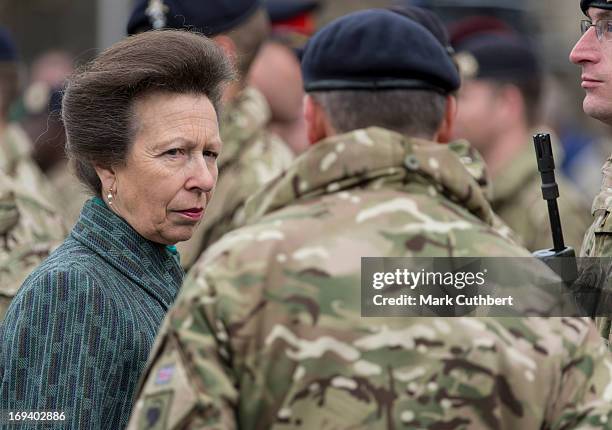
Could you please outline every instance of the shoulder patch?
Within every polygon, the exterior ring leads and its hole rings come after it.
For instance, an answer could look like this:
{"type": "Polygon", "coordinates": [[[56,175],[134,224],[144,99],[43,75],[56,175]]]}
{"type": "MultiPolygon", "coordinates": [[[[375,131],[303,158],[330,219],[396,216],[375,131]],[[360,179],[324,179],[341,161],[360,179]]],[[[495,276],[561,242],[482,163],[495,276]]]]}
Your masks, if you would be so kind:
{"type": "Polygon", "coordinates": [[[140,424],[138,427],[139,430],[161,430],[167,428],[168,418],[169,413],[172,403],[173,391],[165,391],[154,395],[146,396],[144,402],[140,424]]]}

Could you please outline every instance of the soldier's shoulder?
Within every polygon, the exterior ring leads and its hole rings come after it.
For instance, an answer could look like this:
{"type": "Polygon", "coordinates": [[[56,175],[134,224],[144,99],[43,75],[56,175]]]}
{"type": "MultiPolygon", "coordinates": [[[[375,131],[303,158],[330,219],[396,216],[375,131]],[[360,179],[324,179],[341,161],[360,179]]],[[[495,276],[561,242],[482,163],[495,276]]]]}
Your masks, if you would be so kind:
{"type": "Polygon", "coordinates": [[[425,256],[447,255],[449,236],[453,236],[452,247],[464,255],[488,255],[522,257],[529,256],[528,252],[503,236],[495,227],[484,223],[466,209],[447,201],[440,195],[410,194],[387,188],[372,190],[351,189],[300,200],[292,204],[270,212],[251,224],[229,233],[210,247],[200,259],[209,263],[220,258],[230,261],[234,259],[276,261],[283,262],[301,249],[308,248],[320,250],[319,254],[333,260],[332,255],[341,255],[344,260],[351,258],[358,259],[359,255],[386,256],[418,255],[425,256]]]}
{"type": "Polygon", "coordinates": [[[284,169],[288,168],[295,157],[294,154],[287,144],[277,135],[263,127],[251,136],[247,149],[242,153],[238,162],[241,168],[249,168],[253,170],[259,169],[261,165],[266,165],[270,166],[271,171],[274,176],[284,169]]]}
{"type": "Polygon", "coordinates": [[[29,157],[32,151],[32,145],[30,139],[24,130],[17,123],[11,123],[6,129],[2,136],[3,145],[0,147],[0,151],[14,158],[22,158],[29,157]]]}

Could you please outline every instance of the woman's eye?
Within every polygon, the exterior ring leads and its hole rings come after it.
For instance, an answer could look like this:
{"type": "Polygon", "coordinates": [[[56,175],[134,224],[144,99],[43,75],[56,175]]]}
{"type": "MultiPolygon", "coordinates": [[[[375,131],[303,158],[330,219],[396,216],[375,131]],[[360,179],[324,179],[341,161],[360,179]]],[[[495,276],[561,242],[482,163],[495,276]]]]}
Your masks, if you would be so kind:
{"type": "Polygon", "coordinates": [[[214,159],[217,159],[219,155],[217,152],[213,151],[204,151],[204,156],[206,157],[210,157],[214,159]]]}
{"type": "Polygon", "coordinates": [[[184,150],[178,148],[174,148],[164,152],[164,155],[168,155],[172,157],[178,156],[184,154],[184,150]]]}

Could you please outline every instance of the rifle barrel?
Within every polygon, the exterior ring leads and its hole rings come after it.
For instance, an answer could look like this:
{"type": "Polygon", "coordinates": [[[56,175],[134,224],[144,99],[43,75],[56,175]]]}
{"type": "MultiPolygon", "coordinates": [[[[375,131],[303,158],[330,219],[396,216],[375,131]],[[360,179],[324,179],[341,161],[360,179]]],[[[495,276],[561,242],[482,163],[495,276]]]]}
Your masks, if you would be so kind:
{"type": "Polygon", "coordinates": [[[538,167],[542,181],[542,186],[541,186],[543,198],[547,201],[554,248],[556,252],[564,251],[565,247],[557,200],[559,196],[559,191],[554,172],[555,168],[554,158],[550,136],[549,134],[538,134],[534,136],[534,143],[538,167]]]}

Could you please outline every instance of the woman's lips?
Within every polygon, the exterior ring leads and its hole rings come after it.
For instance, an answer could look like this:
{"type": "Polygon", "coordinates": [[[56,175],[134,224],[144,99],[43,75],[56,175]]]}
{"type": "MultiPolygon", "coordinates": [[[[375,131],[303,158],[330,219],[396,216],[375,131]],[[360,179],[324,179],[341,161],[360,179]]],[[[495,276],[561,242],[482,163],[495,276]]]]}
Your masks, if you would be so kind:
{"type": "Polygon", "coordinates": [[[198,220],[202,218],[203,214],[204,213],[203,208],[190,208],[190,209],[179,211],[175,211],[178,213],[190,219],[194,220],[198,220]]]}

